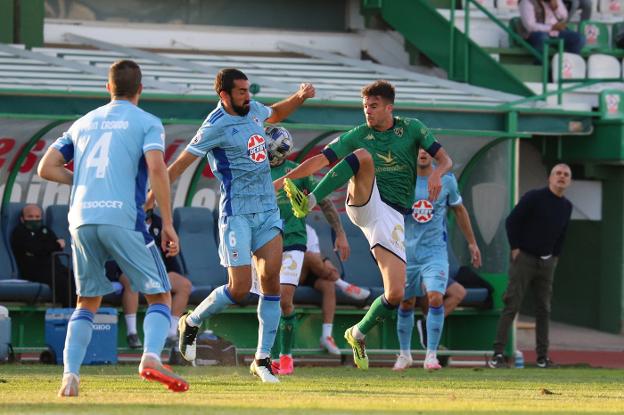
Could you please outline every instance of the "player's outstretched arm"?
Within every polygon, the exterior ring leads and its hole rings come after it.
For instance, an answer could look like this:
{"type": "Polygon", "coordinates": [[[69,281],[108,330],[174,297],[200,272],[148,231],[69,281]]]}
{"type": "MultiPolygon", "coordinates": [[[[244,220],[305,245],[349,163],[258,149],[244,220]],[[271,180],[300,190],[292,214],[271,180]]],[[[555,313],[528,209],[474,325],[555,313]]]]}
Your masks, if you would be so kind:
{"type": "Polygon", "coordinates": [[[344,230],[341,222],[339,214],[332,201],[327,198],[325,198],[318,203],[327,221],[334,231],[336,235],[334,247],[334,251],[338,252],[341,261],[346,261],[350,254],[350,247],[344,230]]]}
{"type": "Polygon", "coordinates": [[[153,193],[160,209],[160,215],[162,220],[161,247],[168,257],[177,255],[179,251],[179,244],[178,237],[173,227],[173,223],[170,196],[170,186],[169,177],[167,173],[167,167],[164,161],[162,152],[158,150],[146,151],[145,156],[149,178],[153,193]]]}
{"type": "Polygon", "coordinates": [[[276,179],[273,183],[276,191],[280,190],[283,186],[283,181],[285,178],[294,179],[310,176],[329,164],[329,161],[325,155],[321,153],[306,160],[301,164],[281,178],[276,179]]]}
{"type": "Polygon", "coordinates": [[[307,99],[315,96],[315,87],[310,83],[302,83],[300,86],[298,91],[284,100],[276,103],[271,106],[272,110],[272,115],[265,121],[269,123],[276,123],[282,121],[303,104],[307,99]]]}
{"type": "Polygon", "coordinates": [[[72,186],[73,183],[73,173],[65,167],[66,162],[61,152],[55,148],[49,147],[39,164],[37,170],[38,175],[44,179],[72,186]]]}
{"type": "Polygon", "coordinates": [[[471,263],[475,268],[479,268],[482,263],[481,254],[475,238],[468,212],[464,205],[460,203],[459,205],[451,206],[452,209],[455,214],[458,225],[467,242],[471,256],[471,263]]]}
{"type": "MultiPolygon", "coordinates": [[[[198,157],[184,150],[180,155],[166,170],[168,173],[168,184],[175,182],[179,177],[198,157]]],[[[154,194],[150,189],[144,207],[146,211],[153,208],[155,199],[154,198],[154,194]]]]}
{"type": "Polygon", "coordinates": [[[435,154],[434,159],[436,160],[436,164],[428,180],[429,201],[436,201],[442,188],[442,176],[448,172],[449,172],[452,166],[452,161],[445,149],[440,147],[435,154]]]}

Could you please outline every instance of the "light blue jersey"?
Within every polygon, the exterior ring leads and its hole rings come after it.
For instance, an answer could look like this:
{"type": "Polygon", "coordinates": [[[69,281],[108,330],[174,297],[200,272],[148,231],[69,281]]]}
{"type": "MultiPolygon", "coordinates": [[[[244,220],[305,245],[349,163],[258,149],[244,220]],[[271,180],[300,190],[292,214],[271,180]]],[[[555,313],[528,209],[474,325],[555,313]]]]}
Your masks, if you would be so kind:
{"type": "Polygon", "coordinates": [[[160,120],[126,100],[116,100],[94,110],[77,120],[63,136],[57,139],[53,147],[61,152],[67,162],[74,160],[74,174],[70,205],[69,220],[70,229],[75,229],[83,225],[109,224],[144,233],[147,242],[152,240],[146,230],[143,206],[146,198],[147,168],[144,153],[151,150],[164,151],[164,129],[160,120]]]}
{"type": "Polygon", "coordinates": [[[245,116],[229,115],[220,102],[215,110],[210,113],[185,150],[198,157],[206,156],[213,172],[221,183],[220,213],[221,217],[265,212],[276,208],[276,198],[272,182],[263,125],[265,120],[271,116],[272,109],[252,100],[249,113],[245,116]]]}
{"type": "Polygon", "coordinates": [[[453,174],[449,173],[442,177],[442,189],[437,200],[432,204],[428,199],[428,176],[417,176],[414,201],[411,215],[406,216],[405,223],[405,239],[406,253],[408,265],[415,262],[421,262],[425,258],[447,258],[447,246],[446,221],[447,207],[462,204],[462,199],[458,189],[457,182],[453,174]]]}

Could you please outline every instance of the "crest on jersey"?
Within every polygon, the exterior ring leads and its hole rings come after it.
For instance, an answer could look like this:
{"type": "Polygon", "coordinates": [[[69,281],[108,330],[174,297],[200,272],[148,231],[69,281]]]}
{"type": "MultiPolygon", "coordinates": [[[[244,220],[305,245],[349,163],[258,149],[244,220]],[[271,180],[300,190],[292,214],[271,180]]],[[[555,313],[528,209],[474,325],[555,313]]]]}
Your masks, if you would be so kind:
{"type": "Polygon", "coordinates": [[[398,137],[402,137],[403,135],[404,129],[402,127],[398,127],[394,129],[394,134],[398,136],[398,137]]]}
{"type": "Polygon", "coordinates": [[[251,160],[256,163],[260,163],[264,162],[267,158],[267,152],[265,140],[262,135],[254,134],[248,140],[247,149],[248,147],[248,153],[251,160]]]}
{"type": "Polygon", "coordinates": [[[413,211],[412,212],[412,216],[416,222],[421,223],[426,223],[431,221],[433,217],[434,211],[433,205],[430,201],[425,199],[422,199],[415,202],[412,207],[413,211]]]}

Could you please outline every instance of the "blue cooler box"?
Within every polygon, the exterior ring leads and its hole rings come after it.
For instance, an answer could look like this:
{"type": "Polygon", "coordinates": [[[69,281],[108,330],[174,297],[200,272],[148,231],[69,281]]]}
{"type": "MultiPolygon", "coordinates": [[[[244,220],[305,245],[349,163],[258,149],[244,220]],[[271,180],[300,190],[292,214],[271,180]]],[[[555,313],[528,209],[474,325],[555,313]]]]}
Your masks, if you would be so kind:
{"type": "MultiPolygon", "coordinates": [[[[99,309],[94,318],[92,337],[91,341],[87,349],[82,365],[95,364],[117,364],[117,326],[118,318],[116,308],[104,307],[99,309]]],[[[45,341],[49,348],[54,352],[57,364],[63,364],[63,353],[68,323],[74,309],[66,308],[51,308],[46,311],[45,320],[45,341]]]]}

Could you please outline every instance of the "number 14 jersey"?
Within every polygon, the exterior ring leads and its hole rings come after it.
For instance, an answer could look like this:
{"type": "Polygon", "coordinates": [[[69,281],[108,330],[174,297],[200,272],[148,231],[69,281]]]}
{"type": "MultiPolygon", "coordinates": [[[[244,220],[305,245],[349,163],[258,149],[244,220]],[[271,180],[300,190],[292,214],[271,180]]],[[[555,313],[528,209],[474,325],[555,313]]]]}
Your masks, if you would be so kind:
{"type": "Polygon", "coordinates": [[[164,151],[164,129],[160,120],[126,100],[115,100],[90,112],[76,121],[52,146],[61,152],[66,162],[74,160],[74,175],[70,201],[69,226],[73,229],[86,224],[109,224],[146,233],[143,205],[146,197],[148,175],[144,153],[151,150],[164,151]]]}

